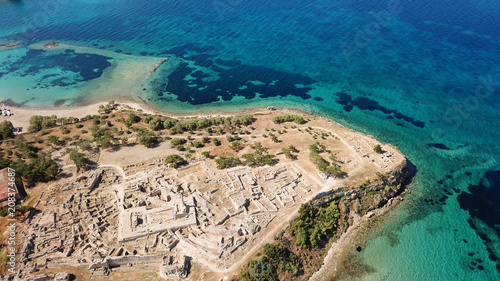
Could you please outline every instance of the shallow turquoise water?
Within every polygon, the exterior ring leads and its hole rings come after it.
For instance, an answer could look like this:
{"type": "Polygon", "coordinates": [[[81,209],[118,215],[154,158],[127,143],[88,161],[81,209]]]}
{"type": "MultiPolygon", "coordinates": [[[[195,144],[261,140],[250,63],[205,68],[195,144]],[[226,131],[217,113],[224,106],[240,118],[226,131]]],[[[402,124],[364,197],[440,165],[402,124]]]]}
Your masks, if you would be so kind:
{"type": "MultiPolygon", "coordinates": [[[[53,106],[57,102],[66,106],[89,102],[88,96],[97,91],[107,92],[124,87],[124,74],[118,64],[142,57],[170,58],[142,85],[129,90],[129,95],[143,98],[154,107],[175,112],[195,112],[271,105],[293,107],[328,116],[347,126],[396,145],[418,168],[412,192],[394,214],[382,225],[371,232],[369,241],[358,255],[359,260],[369,268],[363,275],[350,279],[371,280],[497,280],[499,276],[500,188],[499,156],[500,125],[498,109],[500,84],[500,4],[489,1],[448,0],[442,1],[297,1],[161,1],[53,1],[46,7],[42,1],[0,1],[0,42],[20,42],[24,47],[0,51],[0,99],[28,106],[53,106]],[[53,40],[91,48],[77,53],[71,49],[47,52],[29,49],[25,46],[53,40]]],[[[131,62],[128,71],[144,71],[143,67],[131,62]]],[[[102,99],[114,98],[110,95],[96,95],[102,99]]]]}

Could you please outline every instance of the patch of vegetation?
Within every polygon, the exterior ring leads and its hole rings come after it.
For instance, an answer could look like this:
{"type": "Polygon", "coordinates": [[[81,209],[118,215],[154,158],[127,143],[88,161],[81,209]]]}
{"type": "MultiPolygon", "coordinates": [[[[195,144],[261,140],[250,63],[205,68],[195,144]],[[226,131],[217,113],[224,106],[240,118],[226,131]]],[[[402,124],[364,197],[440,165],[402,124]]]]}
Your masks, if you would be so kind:
{"type": "Polygon", "coordinates": [[[12,138],[14,138],[14,135],[13,131],[14,127],[12,123],[10,121],[4,120],[4,121],[0,123],[0,140],[4,140],[12,138]]]}
{"type": "Polygon", "coordinates": [[[204,147],[204,145],[199,141],[194,141],[192,144],[193,147],[198,148],[204,147]]]}
{"type": "Polygon", "coordinates": [[[92,148],[92,146],[89,140],[82,140],[84,141],[80,141],[76,143],[76,147],[77,146],[81,149],[85,151],[90,151],[92,148]]]}
{"type": "Polygon", "coordinates": [[[226,138],[227,141],[230,142],[237,141],[242,140],[240,139],[242,138],[237,135],[227,135],[226,138]]]}
{"type": "Polygon", "coordinates": [[[338,160],[336,155],[332,154],[328,157],[331,161],[335,162],[339,161],[338,160]]]}
{"type": "Polygon", "coordinates": [[[48,135],[47,142],[50,144],[55,144],[55,145],[59,144],[59,137],[54,135],[50,135],[49,137],[48,135]]]}
{"type": "Polygon", "coordinates": [[[115,101],[113,100],[112,100],[107,103],[109,104],[104,105],[100,105],[98,109],[98,112],[102,114],[108,114],[112,112],[112,111],[116,109],[115,101]]]}
{"type": "Polygon", "coordinates": [[[186,139],[182,138],[174,138],[170,140],[170,143],[173,145],[182,145],[186,143],[187,141],[186,139]]]}
{"type": "Polygon", "coordinates": [[[219,158],[215,160],[216,164],[218,169],[223,169],[235,167],[239,165],[241,165],[241,161],[239,158],[230,156],[228,157],[223,156],[219,156],[219,158]]]}
{"type": "Polygon", "coordinates": [[[45,116],[33,115],[35,116],[31,116],[30,121],[29,119],[30,125],[28,128],[28,132],[37,132],[43,129],[46,129],[57,126],[57,116],[55,115],[49,116],[45,116]]]}
{"type": "Polygon", "coordinates": [[[63,126],[60,127],[62,133],[65,134],[69,134],[71,132],[67,127],[63,126]]]}
{"type": "Polygon", "coordinates": [[[374,152],[378,153],[379,154],[385,153],[384,152],[380,144],[378,144],[373,147],[374,152]]]}
{"type": "Polygon", "coordinates": [[[243,281],[279,281],[276,271],[275,267],[271,264],[266,256],[260,256],[255,259],[250,261],[243,269],[240,275],[243,281]]]}
{"type": "Polygon", "coordinates": [[[81,170],[85,170],[87,165],[89,161],[83,154],[77,152],[77,151],[74,150],[70,152],[70,159],[74,162],[78,172],[81,170]]]}
{"type": "Polygon", "coordinates": [[[132,112],[130,113],[129,114],[127,121],[126,119],[126,124],[127,126],[137,123],[141,121],[141,117],[136,114],[132,112]]]}
{"type": "Polygon", "coordinates": [[[327,207],[319,208],[314,206],[310,203],[302,204],[299,210],[299,216],[292,223],[292,234],[297,237],[296,244],[301,247],[308,248],[312,247],[315,248],[322,247],[327,244],[330,238],[335,234],[337,227],[340,214],[337,201],[332,201],[327,207]]]}
{"type": "Polygon", "coordinates": [[[253,148],[256,150],[252,153],[248,153],[243,155],[242,158],[244,158],[244,164],[248,166],[254,166],[273,165],[277,163],[277,159],[272,155],[268,153],[269,149],[262,146],[260,142],[255,142],[253,146],[253,148]]]}
{"type": "MultiPolygon", "coordinates": [[[[243,115],[245,116],[223,117],[201,118],[178,119],[170,118],[166,119],[163,124],[165,129],[169,129],[171,134],[180,134],[184,132],[192,132],[198,130],[205,129],[209,133],[213,133],[212,126],[223,126],[228,128],[234,126],[247,126],[253,123],[255,120],[252,115],[243,115]]],[[[222,128],[218,127],[216,131],[220,134],[223,134],[222,128]]]]}
{"type": "Polygon", "coordinates": [[[147,131],[143,132],[142,132],[137,135],[137,138],[140,144],[146,146],[144,147],[150,148],[157,144],[158,142],[158,140],[153,132],[147,131]]]}
{"type": "MultiPolygon", "coordinates": [[[[23,215],[28,212],[29,212],[34,209],[33,208],[32,206],[16,206],[15,209],[16,213],[23,215]]],[[[5,217],[10,214],[8,207],[9,206],[6,206],[0,210],[0,215],[1,217],[5,217]]]]}
{"type": "Polygon", "coordinates": [[[166,157],[165,162],[166,164],[170,164],[168,165],[173,168],[177,168],[181,165],[182,165],[186,162],[181,156],[174,154],[166,157]]]}
{"type": "Polygon", "coordinates": [[[39,152],[36,156],[27,160],[19,159],[11,163],[11,167],[16,170],[16,174],[18,174],[24,179],[28,186],[32,186],[38,182],[47,182],[55,178],[57,174],[58,170],[57,164],[55,162],[51,157],[50,152],[39,152]]]}
{"type": "Polygon", "coordinates": [[[245,265],[240,273],[241,280],[248,281],[258,281],[262,280],[271,281],[275,281],[280,280],[281,273],[288,273],[288,277],[291,275],[296,276],[302,273],[302,263],[299,257],[294,253],[284,246],[279,244],[266,244],[264,247],[264,253],[263,255],[259,253],[256,258],[252,260],[245,265]]]}
{"type": "Polygon", "coordinates": [[[91,127],[92,136],[94,140],[101,148],[106,149],[112,146],[113,144],[114,136],[113,131],[114,131],[118,130],[116,128],[112,129],[110,127],[106,126],[96,126],[98,125],[91,127]]]}
{"type": "Polygon", "coordinates": [[[18,154],[19,157],[23,159],[34,158],[38,155],[37,154],[40,150],[39,148],[34,146],[31,142],[26,141],[22,135],[17,137],[14,143],[17,148],[18,154]]]}
{"type": "Polygon", "coordinates": [[[150,129],[155,130],[155,131],[160,130],[164,128],[164,121],[159,117],[155,117],[151,120],[150,120],[148,125],[150,129]]]}
{"type": "Polygon", "coordinates": [[[291,145],[287,148],[282,148],[282,151],[287,159],[296,160],[298,159],[297,155],[292,154],[292,152],[298,153],[299,151],[292,145],[291,145]]]}
{"type": "Polygon", "coordinates": [[[147,124],[149,124],[153,118],[153,116],[149,114],[145,114],[145,115],[142,119],[141,121],[147,124]]]}
{"type": "Polygon", "coordinates": [[[320,154],[326,151],[326,147],[318,142],[310,145],[310,153],[309,157],[311,162],[316,165],[317,168],[328,177],[332,176],[340,178],[343,178],[347,176],[347,173],[343,172],[340,166],[336,163],[331,163],[324,159],[320,154]]]}
{"type": "Polygon", "coordinates": [[[232,141],[229,147],[230,148],[235,151],[237,152],[243,149],[245,146],[242,141],[232,141]]]}
{"type": "Polygon", "coordinates": [[[297,124],[302,124],[306,123],[306,120],[301,116],[297,115],[293,115],[285,114],[287,115],[277,116],[273,117],[272,119],[273,123],[278,124],[284,123],[287,122],[294,122],[297,124]]]}
{"type": "Polygon", "coordinates": [[[290,273],[292,276],[296,276],[301,272],[302,266],[301,262],[298,256],[296,255],[288,249],[281,245],[269,244],[264,245],[264,254],[272,265],[282,271],[290,273]]]}

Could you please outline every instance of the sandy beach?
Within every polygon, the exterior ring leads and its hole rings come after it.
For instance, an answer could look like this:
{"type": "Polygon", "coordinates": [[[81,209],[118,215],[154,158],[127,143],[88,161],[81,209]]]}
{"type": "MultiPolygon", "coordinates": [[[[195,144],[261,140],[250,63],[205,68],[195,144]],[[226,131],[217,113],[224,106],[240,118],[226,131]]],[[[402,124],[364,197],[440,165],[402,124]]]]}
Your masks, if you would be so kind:
{"type": "MultiPolygon", "coordinates": [[[[90,114],[91,115],[98,114],[99,105],[106,105],[107,102],[98,103],[89,105],[73,107],[47,108],[34,108],[4,105],[6,108],[11,110],[12,116],[6,116],[0,115],[0,122],[6,120],[10,121],[14,126],[22,128],[21,133],[25,133],[30,125],[29,121],[31,117],[35,115],[46,116],[56,115],[58,118],[63,117],[75,117],[80,118],[90,114]]],[[[156,111],[143,104],[131,102],[116,102],[123,107],[130,107],[134,109],[139,109],[146,113],[154,114],[156,111]]]]}

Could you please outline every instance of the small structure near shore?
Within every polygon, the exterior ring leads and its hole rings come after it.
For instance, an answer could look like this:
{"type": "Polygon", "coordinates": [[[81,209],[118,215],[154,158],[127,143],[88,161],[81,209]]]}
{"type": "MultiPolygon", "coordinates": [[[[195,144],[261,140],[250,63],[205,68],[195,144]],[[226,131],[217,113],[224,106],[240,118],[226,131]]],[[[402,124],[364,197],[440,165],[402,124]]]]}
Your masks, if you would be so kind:
{"type": "Polygon", "coordinates": [[[150,76],[152,76],[157,69],[165,62],[169,59],[167,58],[164,59],[155,66],[149,73],[150,76]]]}

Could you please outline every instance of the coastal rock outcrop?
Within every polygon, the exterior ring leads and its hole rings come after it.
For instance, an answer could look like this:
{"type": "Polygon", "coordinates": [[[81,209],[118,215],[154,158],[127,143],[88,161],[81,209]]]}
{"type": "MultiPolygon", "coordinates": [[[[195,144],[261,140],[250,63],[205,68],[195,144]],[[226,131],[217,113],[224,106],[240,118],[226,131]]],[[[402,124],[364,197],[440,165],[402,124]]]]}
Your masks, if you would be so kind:
{"type": "Polygon", "coordinates": [[[54,41],[43,45],[43,47],[48,48],[52,48],[57,47],[60,43],[56,41],[54,41]]]}
{"type": "Polygon", "coordinates": [[[0,47],[11,48],[16,47],[20,45],[20,43],[11,43],[9,44],[0,44],[0,47]]]}
{"type": "Polygon", "coordinates": [[[359,185],[354,187],[340,187],[317,195],[310,201],[315,205],[319,206],[332,201],[337,200],[345,201],[349,205],[351,210],[364,214],[372,210],[382,207],[392,199],[404,191],[406,184],[406,180],[412,177],[414,172],[411,164],[406,160],[395,169],[384,174],[379,174],[377,179],[359,185]]]}

